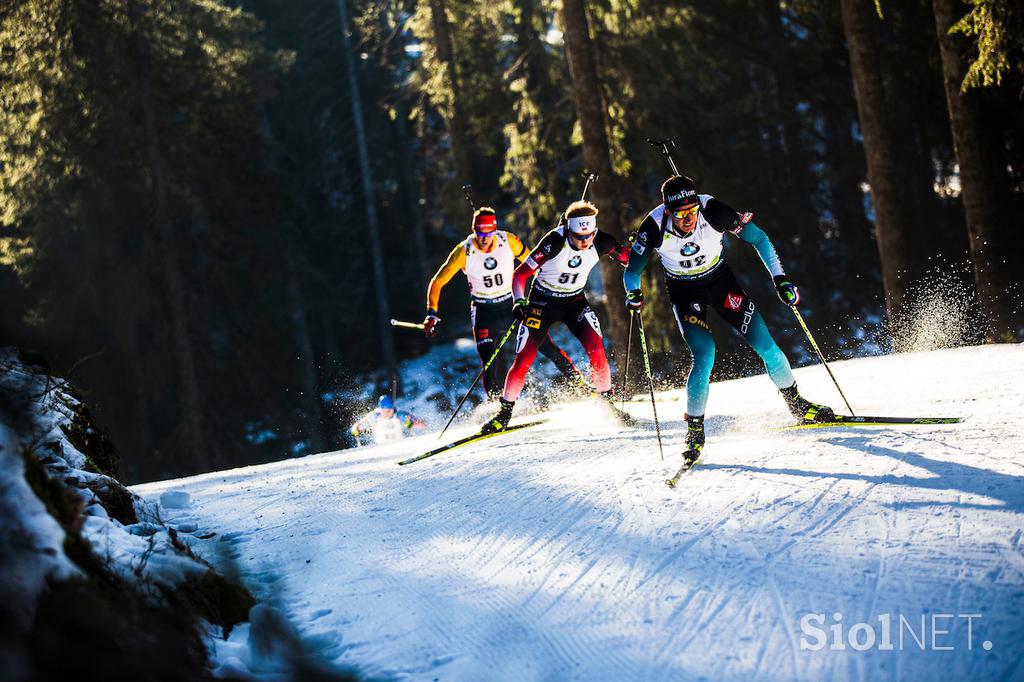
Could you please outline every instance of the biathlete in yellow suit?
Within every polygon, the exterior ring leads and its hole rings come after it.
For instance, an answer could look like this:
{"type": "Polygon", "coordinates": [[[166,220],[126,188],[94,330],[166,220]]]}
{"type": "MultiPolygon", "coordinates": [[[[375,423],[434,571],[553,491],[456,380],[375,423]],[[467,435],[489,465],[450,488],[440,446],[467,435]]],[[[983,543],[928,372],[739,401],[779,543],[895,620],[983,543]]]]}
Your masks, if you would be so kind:
{"type": "MultiPolygon", "coordinates": [[[[490,359],[498,342],[513,323],[512,308],[512,276],[517,263],[527,255],[528,250],[519,238],[511,232],[498,230],[495,212],[491,207],[482,207],[473,214],[473,233],[453,248],[445,262],[430,281],[427,294],[427,311],[423,323],[425,332],[428,337],[433,335],[439,322],[438,307],[441,290],[459,270],[464,272],[469,283],[471,302],[470,312],[476,346],[482,365],[490,359]]],[[[584,388],[585,383],[570,358],[547,336],[538,350],[554,362],[571,387],[584,388]]],[[[504,371],[496,360],[483,375],[483,388],[490,399],[496,399],[502,392],[504,371]]]]}

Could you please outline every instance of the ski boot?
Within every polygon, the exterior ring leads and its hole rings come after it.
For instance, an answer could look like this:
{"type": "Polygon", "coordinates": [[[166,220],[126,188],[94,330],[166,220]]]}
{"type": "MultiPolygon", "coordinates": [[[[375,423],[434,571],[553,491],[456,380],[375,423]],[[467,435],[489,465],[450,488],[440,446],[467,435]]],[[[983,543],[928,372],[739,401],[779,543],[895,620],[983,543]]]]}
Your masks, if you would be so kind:
{"type": "Polygon", "coordinates": [[[500,407],[499,412],[482,427],[480,433],[482,435],[487,435],[501,432],[507,428],[515,403],[514,401],[508,401],[503,398],[499,398],[500,407]]]}
{"type": "Polygon", "coordinates": [[[705,441],[704,419],[703,415],[696,416],[684,415],[687,426],[687,433],[685,441],[685,450],[683,454],[685,460],[692,465],[700,457],[705,441]]]}
{"type": "Polygon", "coordinates": [[[637,419],[615,406],[615,399],[612,389],[599,393],[600,401],[602,406],[610,416],[622,426],[633,427],[639,423],[637,419]]]}
{"type": "Polygon", "coordinates": [[[835,414],[832,408],[808,401],[799,394],[796,382],[791,387],[780,390],[790,412],[801,423],[829,422],[835,420],[835,414]]]}

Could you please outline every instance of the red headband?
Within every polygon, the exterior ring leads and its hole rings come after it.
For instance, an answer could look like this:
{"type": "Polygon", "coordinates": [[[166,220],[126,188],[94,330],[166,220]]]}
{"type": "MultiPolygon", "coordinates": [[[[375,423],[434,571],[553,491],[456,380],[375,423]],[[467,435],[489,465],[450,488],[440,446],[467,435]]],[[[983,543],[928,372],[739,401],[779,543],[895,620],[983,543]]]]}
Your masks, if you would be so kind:
{"type": "Polygon", "coordinates": [[[473,229],[478,232],[490,232],[496,230],[497,226],[496,216],[484,214],[476,217],[473,225],[473,229]]]}

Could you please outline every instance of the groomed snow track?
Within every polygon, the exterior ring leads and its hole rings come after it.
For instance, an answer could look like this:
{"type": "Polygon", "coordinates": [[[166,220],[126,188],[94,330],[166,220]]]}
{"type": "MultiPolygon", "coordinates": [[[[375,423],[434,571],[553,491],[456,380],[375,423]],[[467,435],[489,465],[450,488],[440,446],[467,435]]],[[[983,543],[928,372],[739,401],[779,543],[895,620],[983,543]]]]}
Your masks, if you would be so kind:
{"type": "MultiPolygon", "coordinates": [[[[218,535],[191,545],[214,562],[234,557],[245,578],[266,598],[274,597],[322,657],[385,678],[425,680],[739,680],[1024,679],[1024,348],[998,345],[838,362],[833,369],[856,410],[866,414],[971,417],[960,425],[777,431],[789,419],[770,381],[763,376],[712,385],[705,459],[673,491],[663,482],[678,466],[684,427],[680,391],[658,395],[667,459],[660,462],[653,425],[635,430],[607,426],[589,404],[559,406],[546,424],[399,468],[396,461],[434,446],[436,434],[381,447],[350,450],[135,487],[155,501],[164,490],[187,490],[194,500],[191,509],[164,511],[172,523],[193,523],[218,535]],[[828,639],[820,651],[801,648],[820,641],[800,625],[806,619],[828,639]],[[882,621],[890,617],[892,650],[884,650],[882,621]],[[863,652],[851,647],[868,641],[867,627],[877,640],[863,652]],[[833,626],[842,626],[842,641],[835,642],[833,626]]],[[[822,367],[797,370],[802,392],[814,401],[840,403],[822,367]]],[[[650,418],[650,403],[628,403],[632,415],[650,418]]]]}

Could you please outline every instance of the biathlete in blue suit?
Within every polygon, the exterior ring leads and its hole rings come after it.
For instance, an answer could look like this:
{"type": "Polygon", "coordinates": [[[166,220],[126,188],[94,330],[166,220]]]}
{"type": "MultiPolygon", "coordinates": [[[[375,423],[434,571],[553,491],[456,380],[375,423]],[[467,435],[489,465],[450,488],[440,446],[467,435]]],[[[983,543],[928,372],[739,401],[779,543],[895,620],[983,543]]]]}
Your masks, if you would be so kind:
{"type": "Polygon", "coordinates": [[[687,450],[700,452],[704,444],[704,418],[710,376],[714,362],[715,344],[707,322],[709,308],[732,326],[763,360],[768,374],[779,389],[791,413],[802,422],[827,421],[835,417],[831,408],[809,402],[799,394],[789,361],[775,342],[755,304],[741,287],[725,260],[723,240],[726,233],[733,235],[753,246],[773,278],[778,295],[785,305],[795,306],[799,301],[799,291],[785,274],[774,247],[766,234],[751,219],[752,213],[740,214],[711,195],[698,194],[692,178],[672,175],[661,187],[663,202],[644,218],[637,232],[624,275],[627,309],[638,312],[642,305],[641,274],[655,251],[660,258],[675,319],[692,356],[693,363],[687,381],[687,450]]]}

